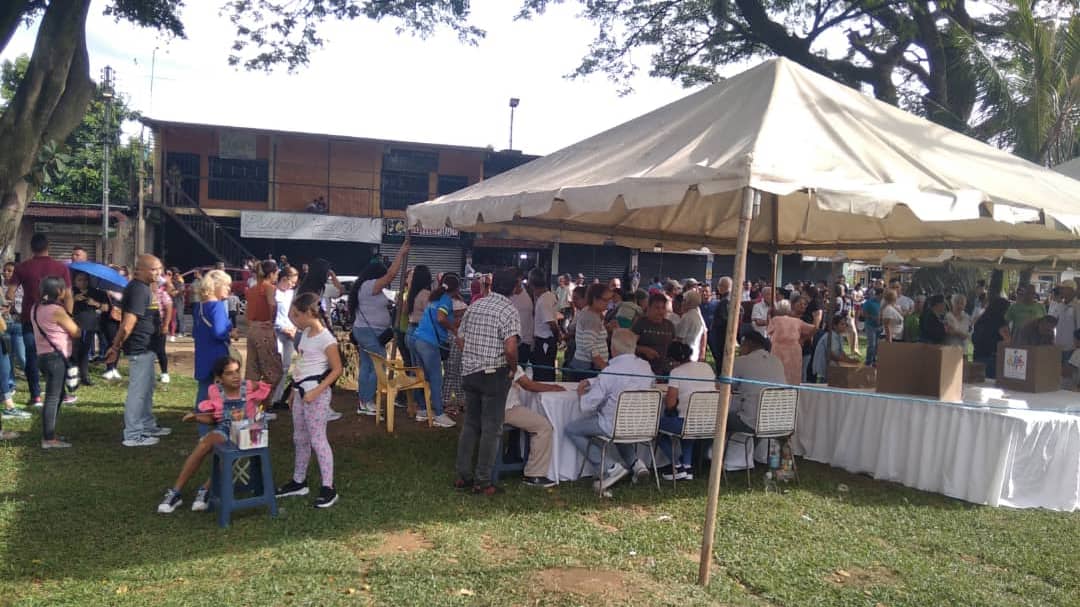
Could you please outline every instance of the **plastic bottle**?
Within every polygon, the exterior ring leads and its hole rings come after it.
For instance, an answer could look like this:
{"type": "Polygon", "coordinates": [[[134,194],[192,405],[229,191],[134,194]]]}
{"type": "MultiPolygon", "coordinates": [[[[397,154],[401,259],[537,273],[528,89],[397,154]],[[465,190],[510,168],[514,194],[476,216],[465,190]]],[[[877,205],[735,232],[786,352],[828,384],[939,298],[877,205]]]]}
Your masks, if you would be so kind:
{"type": "Polygon", "coordinates": [[[777,470],[780,466],[780,449],[778,443],[774,441],[769,441],[768,460],[768,465],[771,471],[777,470]]]}
{"type": "Polygon", "coordinates": [[[781,463],[780,470],[778,474],[778,480],[788,482],[794,478],[793,455],[789,444],[785,443],[781,450],[781,463]]]}

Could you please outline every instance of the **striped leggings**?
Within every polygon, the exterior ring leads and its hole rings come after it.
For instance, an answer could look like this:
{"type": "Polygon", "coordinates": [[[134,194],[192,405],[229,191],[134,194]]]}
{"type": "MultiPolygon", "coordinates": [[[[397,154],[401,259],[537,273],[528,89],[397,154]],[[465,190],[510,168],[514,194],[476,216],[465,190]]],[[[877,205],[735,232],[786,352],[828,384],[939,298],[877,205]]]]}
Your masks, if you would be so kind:
{"type": "Polygon", "coordinates": [[[304,403],[298,391],[294,392],[293,402],[291,409],[293,419],[295,458],[293,480],[298,483],[303,483],[306,479],[311,453],[314,449],[320,472],[322,486],[333,487],[333,454],[326,435],[327,417],[330,410],[331,390],[327,389],[311,403],[304,403]]]}

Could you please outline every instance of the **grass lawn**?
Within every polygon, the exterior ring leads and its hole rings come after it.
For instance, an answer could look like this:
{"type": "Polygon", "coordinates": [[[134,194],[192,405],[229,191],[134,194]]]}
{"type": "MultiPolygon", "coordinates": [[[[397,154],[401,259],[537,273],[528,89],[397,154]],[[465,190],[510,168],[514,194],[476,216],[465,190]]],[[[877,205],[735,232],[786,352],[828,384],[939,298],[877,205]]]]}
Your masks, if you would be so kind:
{"type": "MultiPolygon", "coordinates": [[[[185,494],[185,507],[171,516],[156,515],[155,506],[195,440],[195,427],[178,422],[192,400],[195,383],[175,372],[173,383],[157,397],[159,419],[176,431],[152,449],[124,449],[120,445],[122,386],[81,388],[78,405],[63,410],[58,427],[75,445],[71,450],[43,452],[39,447],[39,418],[10,427],[30,432],[16,441],[0,444],[0,605],[718,605],[1075,605],[1080,603],[1080,569],[1074,552],[1080,543],[1080,515],[984,508],[802,461],[802,483],[782,495],[764,494],[758,475],[752,492],[738,474],[721,491],[713,584],[704,589],[694,585],[705,502],[704,479],[657,490],[649,485],[617,487],[614,499],[599,501],[584,482],[539,492],[507,478],[505,494],[491,499],[460,494],[450,489],[456,434],[403,421],[393,437],[348,410],[353,397],[339,393],[334,403],[347,417],[332,425],[340,503],[328,511],[315,510],[307,497],[282,500],[276,521],[260,510],[238,514],[229,530],[219,530],[212,514],[190,513],[191,487],[185,494]]],[[[272,433],[275,478],[283,482],[292,467],[291,424],[285,414],[272,433]]]]}

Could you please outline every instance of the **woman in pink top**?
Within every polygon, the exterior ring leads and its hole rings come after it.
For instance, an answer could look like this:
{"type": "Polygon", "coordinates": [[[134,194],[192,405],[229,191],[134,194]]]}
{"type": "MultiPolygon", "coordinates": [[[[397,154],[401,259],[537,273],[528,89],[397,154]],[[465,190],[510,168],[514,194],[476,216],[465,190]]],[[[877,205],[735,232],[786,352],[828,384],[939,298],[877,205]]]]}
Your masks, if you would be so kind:
{"type": "Polygon", "coordinates": [[[813,333],[814,327],[797,317],[791,315],[791,303],[787,300],[778,300],[774,308],[774,315],[769,321],[767,331],[772,343],[771,353],[782,362],[785,372],[786,383],[798,386],[801,381],[802,349],[801,342],[813,333]]]}
{"type": "Polygon", "coordinates": [[[48,276],[40,282],[40,299],[31,311],[31,322],[33,327],[39,367],[43,371],[45,380],[45,394],[43,406],[43,439],[41,445],[43,449],[66,448],[72,445],[55,437],[55,426],[61,402],[64,398],[67,363],[72,351],[72,339],[79,336],[79,327],[68,314],[63,304],[67,295],[66,283],[62,277],[48,276]]]}

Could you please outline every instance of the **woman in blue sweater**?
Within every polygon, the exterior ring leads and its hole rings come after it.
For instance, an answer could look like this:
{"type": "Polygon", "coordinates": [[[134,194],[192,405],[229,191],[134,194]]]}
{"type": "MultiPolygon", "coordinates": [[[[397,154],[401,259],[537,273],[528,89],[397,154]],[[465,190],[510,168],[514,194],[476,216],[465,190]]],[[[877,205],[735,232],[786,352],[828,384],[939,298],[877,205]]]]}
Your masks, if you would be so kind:
{"type": "MultiPolygon", "coordinates": [[[[205,275],[196,285],[198,301],[193,304],[194,376],[198,383],[194,406],[207,399],[209,387],[213,384],[214,380],[212,368],[216,360],[229,355],[230,339],[235,335],[235,329],[229,319],[226,301],[231,291],[231,278],[223,270],[213,270],[205,275]]],[[[200,423],[199,430],[200,437],[209,429],[200,423]]]]}

